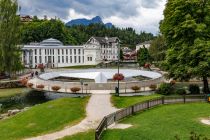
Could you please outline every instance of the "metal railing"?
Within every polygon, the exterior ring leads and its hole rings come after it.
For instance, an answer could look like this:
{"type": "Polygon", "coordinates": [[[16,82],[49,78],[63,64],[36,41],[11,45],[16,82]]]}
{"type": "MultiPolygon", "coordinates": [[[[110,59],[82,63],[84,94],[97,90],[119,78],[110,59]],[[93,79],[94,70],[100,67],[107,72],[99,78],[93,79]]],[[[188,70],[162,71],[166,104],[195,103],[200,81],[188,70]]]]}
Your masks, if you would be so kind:
{"type": "Polygon", "coordinates": [[[158,98],[142,102],[128,107],[124,109],[122,109],[107,116],[105,116],[97,128],[95,132],[95,140],[100,140],[102,134],[108,127],[109,126],[123,119],[124,118],[135,114],[135,113],[143,111],[159,105],[169,104],[182,103],[200,102],[204,102],[207,101],[207,95],[203,95],[205,94],[201,95],[193,95],[185,96],[187,95],[179,96],[165,96],[158,98]]]}

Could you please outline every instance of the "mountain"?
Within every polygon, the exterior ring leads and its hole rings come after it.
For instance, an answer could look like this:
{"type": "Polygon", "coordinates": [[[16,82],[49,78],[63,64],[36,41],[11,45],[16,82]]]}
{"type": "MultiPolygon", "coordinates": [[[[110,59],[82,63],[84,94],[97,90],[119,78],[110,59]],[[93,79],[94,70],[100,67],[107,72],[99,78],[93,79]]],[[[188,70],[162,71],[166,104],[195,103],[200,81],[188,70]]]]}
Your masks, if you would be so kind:
{"type": "Polygon", "coordinates": [[[110,28],[114,25],[112,23],[108,23],[104,24],[100,16],[97,16],[93,18],[89,20],[90,19],[84,19],[86,18],[72,20],[66,23],[66,26],[81,25],[87,26],[91,24],[103,24],[108,28],[110,28]]]}

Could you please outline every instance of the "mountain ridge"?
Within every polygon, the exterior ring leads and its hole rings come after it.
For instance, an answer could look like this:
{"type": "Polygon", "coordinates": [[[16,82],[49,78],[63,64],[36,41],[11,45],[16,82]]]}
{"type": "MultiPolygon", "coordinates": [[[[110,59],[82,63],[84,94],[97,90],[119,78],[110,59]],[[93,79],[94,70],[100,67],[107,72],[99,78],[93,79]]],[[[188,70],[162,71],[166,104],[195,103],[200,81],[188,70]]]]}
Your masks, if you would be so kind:
{"type": "Polygon", "coordinates": [[[111,28],[113,25],[113,24],[109,22],[110,23],[104,23],[100,16],[96,16],[96,17],[91,18],[93,19],[88,19],[84,18],[76,19],[70,21],[66,23],[66,27],[67,26],[82,25],[87,26],[91,24],[102,24],[106,26],[107,28],[111,28]]]}

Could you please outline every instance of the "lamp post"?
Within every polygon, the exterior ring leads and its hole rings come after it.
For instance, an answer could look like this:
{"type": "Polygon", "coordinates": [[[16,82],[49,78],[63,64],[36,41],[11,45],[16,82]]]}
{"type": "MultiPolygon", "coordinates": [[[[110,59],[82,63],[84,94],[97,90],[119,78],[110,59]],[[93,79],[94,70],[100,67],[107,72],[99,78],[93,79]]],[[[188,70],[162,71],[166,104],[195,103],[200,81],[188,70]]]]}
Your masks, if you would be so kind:
{"type": "MultiPolygon", "coordinates": [[[[120,65],[119,67],[120,63],[120,42],[119,40],[118,47],[118,74],[119,76],[119,71],[120,65]]],[[[118,97],[120,93],[119,92],[120,88],[119,90],[120,86],[120,82],[118,78],[118,86],[117,95],[118,97]]]]}

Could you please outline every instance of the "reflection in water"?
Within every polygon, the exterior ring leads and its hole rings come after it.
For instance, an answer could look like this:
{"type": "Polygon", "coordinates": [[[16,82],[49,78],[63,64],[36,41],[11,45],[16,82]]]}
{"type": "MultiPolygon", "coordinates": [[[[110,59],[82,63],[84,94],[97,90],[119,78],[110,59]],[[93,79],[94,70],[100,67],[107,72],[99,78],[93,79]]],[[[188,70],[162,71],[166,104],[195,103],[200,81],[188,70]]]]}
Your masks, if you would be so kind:
{"type": "Polygon", "coordinates": [[[14,109],[23,109],[25,107],[29,107],[34,105],[43,103],[48,101],[50,100],[46,97],[44,92],[31,90],[27,92],[20,95],[12,96],[14,97],[1,98],[0,101],[1,106],[0,113],[8,112],[7,111],[7,110],[14,109]]]}

